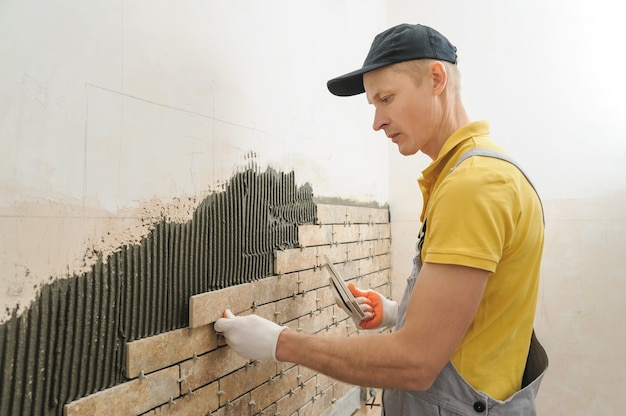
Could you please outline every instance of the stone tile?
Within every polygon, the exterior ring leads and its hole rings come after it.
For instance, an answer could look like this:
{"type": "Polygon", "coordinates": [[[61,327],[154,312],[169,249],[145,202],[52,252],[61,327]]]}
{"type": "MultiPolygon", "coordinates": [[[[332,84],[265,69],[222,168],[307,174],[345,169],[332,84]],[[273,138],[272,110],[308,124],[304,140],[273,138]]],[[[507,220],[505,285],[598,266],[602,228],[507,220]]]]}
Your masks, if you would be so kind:
{"type": "Polygon", "coordinates": [[[173,403],[166,404],[143,416],[204,416],[214,411],[219,408],[218,389],[218,383],[215,382],[198,389],[181,397],[176,398],[173,403]]]}
{"type": "Polygon", "coordinates": [[[344,259],[334,264],[339,273],[344,280],[344,281],[348,281],[355,277],[359,274],[360,268],[360,264],[358,259],[354,260],[351,255],[349,246],[343,246],[346,247],[346,254],[344,259]]]}
{"type": "Polygon", "coordinates": [[[357,250],[358,254],[359,255],[355,255],[355,258],[363,259],[364,258],[370,258],[375,257],[381,255],[385,255],[389,253],[390,245],[390,239],[382,239],[380,240],[372,240],[365,243],[360,247],[360,250],[357,250]]]}
{"type": "Polygon", "coordinates": [[[271,382],[269,381],[263,384],[251,391],[251,397],[255,402],[258,408],[264,409],[268,407],[273,403],[277,401],[281,398],[289,394],[289,391],[296,388],[298,384],[298,370],[297,366],[293,366],[282,373],[275,376],[271,382]]]}
{"type": "Polygon", "coordinates": [[[341,336],[358,336],[363,333],[364,333],[364,330],[362,330],[356,326],[356,325],[351,319],[347,319],[347,320],[341,322],[338,326],[338,328],[342,330],[341,336]]]}
{"type": "Polygon", "coordinates": [[[281,416],[278,414],[277,405],[273,402],[271,405],[265,408],[261,411],[257,412],[254,416],[281,416]]]}
{"type": "Polygon", "coordinates": [[[378,269],[389,269],[391,264],[391,257],[389,253],[383,253],[383,254],[375,256],[373,260],[375,264],[378,269]]]}
{"type": "Polygon", "coordinates": [[[337,224],[332,226],[332,238],[331,243],[335,244],[342,243],[351,242],[355,242],[359,241],[360,231],[360,227],[357,225],[337,224]]]}
{"type": "Polygon", "coordinates": [[[317,247],[317,252],[319,260],[318,266],[323,266],[326,262],[325,258],[327,257],[333,264],[342,263],[346,261],[346,246],[350,247],[350,244],[340,244],[342,245],[325,246],[321,246],[317,247]]]}
{"type": "Polygon", "coordinates": [[[390,258],[389,254],[385,253],[385,254],[378,255],[371,257],[366,258],[359,260],[360,266],[364,273],[369,273],[376,272],[381,270],[390,268],[390,258]]]}
{"type": "Polygon", "coordinates": [[[259,316],[274,322],[277,322],[277,317],[275,313],[276,311],[276,303],[275,302],[271,303],[268,303],[264,305],[254,308],[250,310],[241,315],[246,315],[250,313],[253,313],[259,316]]]}
{"type": "Polygon", "coordinates": [[[380,224],[389,224],[390,222],[390,214],[389,209],[390,208],[386,207],[385,208],[375,209],[372,210],[372,217],[374,222],[380,224]]]}
{"type": "Polygon", "coordinates": [[[367,276],[369,281],[369,288],[376,288],[380,287],[389,283],[390,271],[389,269],[386,269],[371,273],[367,276]]]}
{"type": "Polygon", "coordinates": [[[333,319],[335,317],[333,308],[327,307],[316,311],[312,314],[305,315],[299,318],[298,319],[298,324],[297,329],[301,332],[309,334],[315,333],[326,326],[334,323],[333,319]]]}
{"type": "Polygon", "coordinates": [[[347,206],[346,210],[351,223],[358,224],[375,224],[374,215],[374,209],[366,207],[359,207],[347,206]]]}
{"type": "Polygon", "coordinates": [[[300,225],[298,228],[298,235],[299,245],[302,247],[309,247],[321,245],[327,245],[333,243],[332,234],[332,226],[328,225],[300,225]]]}
{"type": "Polygon", "coordinates": [[[193,357],[195,354],[200,355],[217,347],[217,339],[211,325],[206,325],[198,328],[184,328],[128,343],[126,345],[126,377],[133,378],[139,376],[142,371],[147,374],[193,357]]]}
{"type": "Polygon", "coordinates": [[[368,241],[382,239],[391,239],[391,228],[390,224],[359,224],[360,234],[360,239],[364,241],[368,241]]]}
{"type": "Polygon", "coordinates": [[[317,204],[317,218],[318,224],[343,224],[348,222],[347,214],[347,208],[344,206],[337,205],[317,204]]]}
{"type": "Polygon", "coordinates": [[[190,298],[190,312],[189,327],[194,328],[212,323],[222,316],[223,312],[226,308],[230,308],[236,314],[249,309],[253,302],[251,282],[240,285],[232,286],[227,288],[195,295],[190,298]]]}
{"type": "Polygon", "coordinates": [[[331,407],[333,403],[332,390],[324,391],[315,395],[311,397],[311,400],[298,409],[297,416],[317,416],[321,415],[324,411],[331,407]]]}
{"type": "Polygon", "coordinates": [[[282,375],[296,367],[296,365],[292,363],[286,362],[277,362],[277,373],[278,375],[282,375]]]}
{"type": "Polygon", "coordinates": [[[337,380],[324,374],[319,373],[317,376],[317,380],[318,392],[321,390],[324,391],[328,391],[337,381],[337,380]]]}
{"type": "Polygon", "coordinates": [[[335,399],[339,399],[343,396],[354,387],[354,385],[346,383],[339,381],[337,381],[333,386],[333,396],[335,399]]]}
{"type": "Polygon", "coordinates": [[[358,230],[359,228],[359,233],[357,242],[364,242],[372,240],[379,238],[380,233],[379,224],[357,224],[358,230]]]}
{"type": "Polygon", "coordinates": [[[227,375],[219,380],[220,393],[220,401],[223,405],[227,401],[232,401],[245,393],[247,393],[259,386],[269,382],[276,374],[276,363],[271,360],[265,360],[261,361],[255,361],[244,367],[232,373],[227,375]]]}
{"type": "Polygon", "coordinates": [[[372,288],[371,280],[374,280],[374,272],[369,272],[365,274],[360,275],[362,276],[358,278],[354,280],[353,279],[354,284],[359,288],[363,290],[368,290],[366,289],[372,288]]]}
{"type": "Polygon", "coordinates": [[[294,331],[297,331],[298,329],[298,322],[299,321],[295,320],[282,324],[282,325],[294,331]]]}
{"type": "Polygon", "coordinates": [[[331,287],[327,287],[316,290],[317,296],[320,300],[319,305],[322,310],[337,305],[336,300],[334,293],[330,288],[331,287]]]}
{"type": "Polygon", "coordinates": [[[336,256],[334,262],[337,263],[345,265],[343,266],[349,265],[363,256],[364,250],[364,243],[346,243],[336,247],[336,252],[339,251],[340,255],[336,256]]]}
{"type": "Polygon", "coordinates": [[[366,241],[362,243],[348,243],[344,246],[343,251],[343,255],[340,261],[344,261],[348,260],[355,261],[365,258],[370,257],[374,255],[374,242],[377,240],[373,240],[369,241],[366,241]]]}
{"type": "Polygon", "coordinates": [[[344,224],[348,225],[357,224],[382,224],[389,223],[389,209],[385,208],[375,208],[351,206],[333,205],[323,205],[321,204],[317,206],[317,216],[319,224],[344,224]]]}
{"type": "Polygon", "coordinates": [[[64,410],[64,416],[81,416],[88,415],[92,416],[127,415],[137,415],[148,411],[156,407],[169,402],[171,398],[179,397],[179,369],[177,365],[151,374],[143,379],[136,379],[90,395],[65,405],[64,410]]]}
{"type": "MultiPolygon", "coordinates": [[[[346,317],[339,320],[333,325],[320,329],[315,335],[320,336],[343,337],[359,335],[362,331],[358,329],[352,319],[346,317]]],[[[335,314],[339,317],[346,316],[341,309],[337,306],[335,314]]]]}
{"type": "Polygon", "coordinates": [[[291,390],[291,392],[277,401],[277,405],[278,413],[282,415],[290,415],[297,411],[304,404],[311,400],[312,397],[315,396],[315,383],[311,381],[310,382],[291,390]]]}
{"type": "Polygon", "coordinates": [[[245,366],[248,362],[248,360],[240,356],[229,347],[223,347],[203,355],[195,359],[188,360],[180,364],[181,393],[185,394],[200,387],[216,380],[236,370],[245,366]]]}
{"type": "Polygon", "coordinates": [[[363,276],[371,273],[377,270],[377,268],[374,259],[376,258],[374,257],[367,257],[356,260],[356,263],[358,263],[358,272],[359,276],[363,276]]]}
{"type": "Polygon", "coordinates": [[[286,323],[317,310],[319,302],[315,291],[307,292],[302,294],[276,302],[276,322],[281,323],[286,323]]]}
{"type": "Polygon", "coordinates": [[[383,285],[378,287],[372,288],[382,295],[388,298],[392,297],[391,296],[391,287],[389,283],[387,283],[383,285]]]}
{"type": "Polygon", "coordinates": [[[254,303],[257,305],[262,305],[292,296],[295,293],[300,293],[300,285],[298,284],[299,274],[296,272],[282,275],[271,276],[251,283],[252,298],[254,303]]]}
{"type": "Polygon", "coordinates": [[[299,383],[307,383],[312,380],[315,380],[316,387],[317,385],[317,375],[318,373],[316,371],[301,365],[297,365],[298,371],[298,375],[299,383]]]}
{"type": "Polygon", "coordinates": [[[318,268],[301,271],[298,273],[300,282],[299,286],[301,292],[305,292],[313,290],[330,285],[329,284],[329,273],[326,267],[321,267],[323,268],[318,268]]]}
{"type": "Polygon", "coordinates": [[[337,337],[341,337],[346,336],[345,326],[341,324],[341,321],[335,324],[331,324],[321,327],[319,331],[314,334],[320,336],[337,337]]]}
{"type": "Polygon", "coordinates": [[[351,206],[346,207],[346,212],[348,216],[350,222],[354,224],[366,224],[389,223],[389,210],[386,208],[374,208],[351,206]]]}
{"type": "Polygon", "coordinates": [[[316,247],[311,247],[309,248],[301,248],[282,250],[275,252],[274,270],[274,274],[278,275],[295,272],[307,269],[311,269],[319,265],[319,262],[316,247]]]}
{"type": "Polygon", "coordinates": [[[379,233],[380,238],[387,239],[391,239],[391,225],[389,224],[379,224],[378,226],[380,230],[380,235],[379,233]]]}
{"type": "Polygon", "coordinates": [[[391,240],[389,239],[383,239],[379,240],[373,240],[374,248],[374,254],[372,255],[377,255],[388,254],[390,251],[391,240]]]}
{"type": "MultiPolygon", "coordinates": [[[[347,320],[349,320],[351,325],[354,325],[354,322],[352,320],[344,310],[338,306],[334,309],[335,311],[336,320],[335,325],[336,325],[347,320]]],[[[322,329],[326,329],[326,332],[328,332],[328,328],[319,328],[321,329],[317,332],[321,332],[322,329]]]]}
{"type": "Polygon", "coordinates": [[[231,402],[229,402],[225,405],[219,408],[212,416],[253,416],[252,407],[250,394],[246,394],[231,402]]]}

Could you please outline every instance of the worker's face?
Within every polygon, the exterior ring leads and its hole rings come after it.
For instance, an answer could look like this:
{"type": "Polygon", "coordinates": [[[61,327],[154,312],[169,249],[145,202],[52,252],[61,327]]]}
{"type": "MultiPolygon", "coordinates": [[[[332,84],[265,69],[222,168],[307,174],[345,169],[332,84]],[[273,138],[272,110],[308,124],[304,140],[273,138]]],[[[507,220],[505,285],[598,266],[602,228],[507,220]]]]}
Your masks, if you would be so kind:
{"type": "Polygon", "coordinates": [[[385,67],[362,75],[368,101],[375,106],[375,113],[373,127],[375,131],[384,130],[385,134],[397,145],[400,153],[404,155],[412,155],[421,150],[425,153],[430,155],[428,148],[429,144],[435,137],[435,100],[432,91],[432,82],[426,75],[419,86],[408,74],[395,70],[390,67],[385,67]]]}

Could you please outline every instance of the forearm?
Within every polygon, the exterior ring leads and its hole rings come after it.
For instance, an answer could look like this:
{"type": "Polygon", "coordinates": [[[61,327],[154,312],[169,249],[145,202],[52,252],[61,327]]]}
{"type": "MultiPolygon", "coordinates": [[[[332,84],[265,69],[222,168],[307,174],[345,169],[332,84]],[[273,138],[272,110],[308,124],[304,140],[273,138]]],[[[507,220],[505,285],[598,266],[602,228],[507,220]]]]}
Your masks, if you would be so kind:
{"type": "Polygon", "coordinates": [[[236,316],[226,309],[224,316],[215,322],[215,330],[223,334],[228,344],[242,356],[251,359],[272,359],[300,364],[347,383],[371,387],[413,390],[424,390],[429,388],[460,344],[471,322],[481,300],[488,278],[488,271],[452,265],[433,265],[425,262],[410,299],[404,326],[398,331],[390,333],[335,338],[305,334],[287,329],[257,315],[236,316]]]}
{"type": "Polygon", "coordinates": [[[403,342],[402,336],[396,333],[386,334],[371,334],[345,338],[321,337],[288,330],[282,332],[278,340],[276,355],[278,360],[296,363],[320,372],[338,380],[356,385],[380,388],[390,388],[420,390],[428,389],[434,379],[433,372],[439,372],[431,368],[416,355],[417,351],[409,351],[403,342]]]}

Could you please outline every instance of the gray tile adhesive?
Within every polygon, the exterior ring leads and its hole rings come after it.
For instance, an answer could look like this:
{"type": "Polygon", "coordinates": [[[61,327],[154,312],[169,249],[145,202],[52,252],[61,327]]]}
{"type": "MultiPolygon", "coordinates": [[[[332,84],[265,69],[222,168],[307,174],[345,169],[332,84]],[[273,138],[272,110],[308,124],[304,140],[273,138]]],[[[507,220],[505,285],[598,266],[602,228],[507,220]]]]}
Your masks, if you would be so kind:
{"type": "Polygon", "coordinates": [[[19,316],[14,312],[11,318],[0,325],[0,415],[63,415],[63,405],[95,392],[109,388],[125,381],[125,343],[188,326],[188,302],[192,295],[264,278],[273,273],[273,251],[294,247],[298,245],[297,226],[315,223],[316,210],[310,185],[296,186],[293,172],[286,174],[269,169],[262,174],[250,168],[232,177],[222,192],[210,195],[198,205],[191,220],[185,223],[160,222],[139,244],[122,246],[105,258],[100,258],[89,272],[68,277],[43,286],[36,300],[19,316]]]}

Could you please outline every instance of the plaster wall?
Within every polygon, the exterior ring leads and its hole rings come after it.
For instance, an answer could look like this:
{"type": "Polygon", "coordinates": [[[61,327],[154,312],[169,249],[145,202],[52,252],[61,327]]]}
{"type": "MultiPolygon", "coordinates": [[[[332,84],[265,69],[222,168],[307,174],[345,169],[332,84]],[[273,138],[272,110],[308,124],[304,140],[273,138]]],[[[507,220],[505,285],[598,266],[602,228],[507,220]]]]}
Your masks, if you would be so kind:
{"type": "Polygon", "coordinates": [[[272,168],[282,172],[294,172],[297,185],[312,184],[316,196],[383,202],[387,199],[387,145],[373,136],[369,124],[369,108],[330,95],[325,82],[360,61],[368,46],[359,42],[384,25],[384,1],[325,1],[319,2],[263,1],[188,1],[176,2],[134,0],[117,2],[10,0],[0,3],[0,187],[0,323],[14,310],[20,312],[31,303],[42,284],[88,270],[95,261],[93,253],[109,254],[120,245],[138,243],[159,220],[186,222],[205,196],[222,190],[226,182],[239,171],[272,168]],[[361,22],[346,29],[345,22],[361,22]]]}

